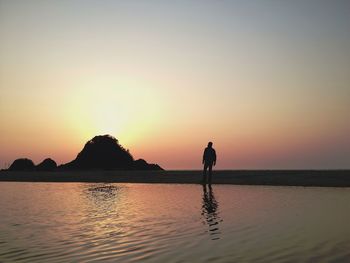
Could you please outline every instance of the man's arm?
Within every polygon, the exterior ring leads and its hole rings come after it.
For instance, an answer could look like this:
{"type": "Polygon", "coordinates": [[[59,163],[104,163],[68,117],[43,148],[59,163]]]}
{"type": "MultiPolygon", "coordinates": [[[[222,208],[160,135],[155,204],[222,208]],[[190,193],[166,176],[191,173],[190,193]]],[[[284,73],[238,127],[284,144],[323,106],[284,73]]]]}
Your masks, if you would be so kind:
{"type": "Polygon", "coordinates": [[[216,157],[217,159],[216,155],[216,151],[214,149],[213,151],[213,158],[214,156],[213,160],[213,164],[215,167],[216,163],[216,157]]]}
{"type": "Polygon", "coordinates": [[[206,163],[205,162],[205,151],[204,149],[203,155],[202,164],[206,163]]]}

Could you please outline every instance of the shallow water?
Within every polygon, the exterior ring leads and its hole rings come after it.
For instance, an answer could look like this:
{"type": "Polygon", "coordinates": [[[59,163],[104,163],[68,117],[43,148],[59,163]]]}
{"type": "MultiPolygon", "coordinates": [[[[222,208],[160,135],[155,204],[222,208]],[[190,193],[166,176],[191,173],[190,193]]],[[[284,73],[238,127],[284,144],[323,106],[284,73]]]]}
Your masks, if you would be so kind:
{"type": "Polygon", "coordinates": [[[14,183],[0,182],[0,262],[92,262],[96,261],[125,262],[302,262],[350,262],[350,188],[317,188],[215,185],[210,189],[197,185],[131,184],[50,183],[14,183]]]}

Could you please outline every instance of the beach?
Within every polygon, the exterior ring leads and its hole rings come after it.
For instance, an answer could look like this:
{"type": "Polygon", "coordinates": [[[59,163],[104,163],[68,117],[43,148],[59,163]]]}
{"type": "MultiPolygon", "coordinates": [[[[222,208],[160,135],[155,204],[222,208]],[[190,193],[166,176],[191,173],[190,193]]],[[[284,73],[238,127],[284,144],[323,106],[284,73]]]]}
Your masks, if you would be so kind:
{"type": "MultiPolygon", "coordinates": [[[[202,171],[198,170],[176,171],[178,170],[158,171],[124,171],[115,170],[111,171],[65,171],[43,172],[24,172],[0,171],[0,181],[35,182],[95,182],[118,183],[155,183],[178,184],[198,184],[202,182],[202,171]]],[[[213,172],[212,184],[252,185],[298,186],[335,187],[350,187],[350,170],[219,170],[213,172]]]]}

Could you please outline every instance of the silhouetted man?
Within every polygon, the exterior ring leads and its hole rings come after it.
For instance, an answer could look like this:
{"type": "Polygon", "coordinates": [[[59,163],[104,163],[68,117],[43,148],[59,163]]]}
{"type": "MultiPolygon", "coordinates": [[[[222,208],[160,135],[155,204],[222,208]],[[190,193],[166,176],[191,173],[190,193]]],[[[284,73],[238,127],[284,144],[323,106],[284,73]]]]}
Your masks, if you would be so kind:
{"type": "Polygon", "coordinates": [[[209,174],[208,183],[211,184],[212,172],[212,166],[216,164],[216,153],[214,149],[212,147],[213,143],[211,142],[209,142],[207,147],[205,149],[203,155],[203,159],[202,163],[204,164],[203,175],[203,182],[205,185],[206,181],[206,177],[207,171],[209,168],[209,174]]]}

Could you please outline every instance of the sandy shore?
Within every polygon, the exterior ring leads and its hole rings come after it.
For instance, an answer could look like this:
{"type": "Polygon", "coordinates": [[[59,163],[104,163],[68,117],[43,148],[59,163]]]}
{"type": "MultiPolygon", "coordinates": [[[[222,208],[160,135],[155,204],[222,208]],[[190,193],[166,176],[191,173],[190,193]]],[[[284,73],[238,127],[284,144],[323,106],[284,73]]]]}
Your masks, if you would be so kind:
{"type": "MultiPolygon", "coordinates": [[[[163,183],[194,184],[201,183],[202,175],[202,171],[83,171],[49,172],[18,172],[0,171],[0,181],[37,182],[104,182],[127,183],[163,183]]],[[[212,183],[217,184],[259,185],[294,186],[311,186],[334,187],[350,187],[350,170],[233,170],[229,171],[214,171],[212,183]]]]}

